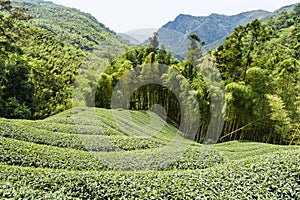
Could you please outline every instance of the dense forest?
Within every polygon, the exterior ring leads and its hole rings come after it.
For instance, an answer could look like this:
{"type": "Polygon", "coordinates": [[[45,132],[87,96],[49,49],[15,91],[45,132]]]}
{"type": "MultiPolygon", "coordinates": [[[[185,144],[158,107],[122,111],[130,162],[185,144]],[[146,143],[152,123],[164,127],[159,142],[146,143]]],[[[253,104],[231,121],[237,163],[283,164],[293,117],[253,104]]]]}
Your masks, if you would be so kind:
{"type": "Polygon", "coordinates": [[[44,118],[75,106],[94,106],[104,108],[113,108],[120,107],[135,110],[148,110],[157,104],[162,105],[167,113],[168,121],[179,128],[183,122],[182,132],[186,136],[195,122],[200,127],[192,139],[198,142],[203,142],[208,131],[214,106],[211,102],[212,96],[221,94],[218,89],[212,90],[207,84],[200,69],[206,66],[204,60],[213,60],[222,77],[222,83],[225,88],[225,103],[222,109],[225,122],[219,142],[234,140],[247,140],[283,144],[300,144],[300,85],[299,81],[300,69],[299,57],[300,53],[300,4],[293,10],[285,10],[276,16],[263,21],[255,20],[244,26],[237,27],[221,46],[205,54],[201,53],[205,42],[195,34],[189,35],[190,45],[184,61],[178,60],[163,46],[159,44],[159,35],[155,33],[146,45],[132,46],[99,23],[90,15],[80,15],[73,8],[59,13],[59,8],[49,3],[39,4],[25,1],[21,4],[12,4],[7,0],[0,0],[0,39],[1,49],[0,72],[0,117],[13,118],[38,119],[44,118]],[[130,89],[134,89],[128,101],[117,105],[112,105],[114,89],[120,81],[130,89]],[[160,84],[151,83],[138,88],[130,87],[131,79],[123,80],[129,72],[136,73],[135,79],[142,80],[151,77],[156,77],[160,84]],[[79,17],[81,22],[75,25],[71,22],[56,26],[55,22],[62,13],[69,18],[79,17]],[[200,120],[191,118],[185,110],[198,115],[200,120]],[[93,24],[94,28],[85,30],[80,28],[89,23],[93,24]],[[79,88],[77,95],[74,100],[74,91],[79,88]],[[186,107],[182,108],[182,101],[186,107]],[[117,58],[126,49],[128,50],[117,58]]]}
{"type": "MultiPolygon", "coordinates": [[[[161,74],[161,81],[165,82],[177,80],[180,84],[172,87],[179,89],[181,94],[187,91],[181,88],[186,84],[191,84],[198,99],[199,108],[195,108],[195,103],[186,99],[192,108],[199,110],[201,117],[200,128],[194,139],[199,142],[203,142],[209,127],[212,112],[211,96],[215,94],[209,89],[198,68],[204,67],[201,58],[210,57],[214,60],[216,67],[220,71],[225,88],[226,96],[226,103],[223,112],[225,120],[225,124],[220,141],[237,140],[248,140],[284,144],[292,144],[299,143],[300,136],[299,129],[300,103],[299,99],[300,85],[299,80],[300,66],[299,59],[300,5],[293,10],[284,10],[277,16],[263,21],[255,20],[245,26],[238,26],[231,35],[227,37],[225,43],[206,55],[202,55],[201,49],[205,43],[195,33],[189,36],[191,43],[185,61],[180,61],[172,57],[170,53],[165,50],[164,46],[159,47],[157,38],[158,34],[149,39],[148,45],[135,47],[120,58],[113,61],[101,76],[96,93],[96,107],[111,108],[111,96],[114,88],[126,72],[133,71],[143,78],[161,74]],[[169,66],[169,70],[161,71],[160,64],[169,66]],[[145,66],[149,63],[153,66],[148,73],[145,66]]],[[[163,105],[168,115],[169,121],[178,125],[184,121],[180,108],[180,104],[171,87],[167,88],[156,84],[149,84],[135,90],[126,106],[135,110],[146,110],[157,104],[163,105]]],[[[127,84],[131,83],[133,79],[129,79],[127,84]]]]}
{"type": "Polygon", "coordinates": [[[73,103],[72,98],[75,83],[80,84],[84,94],[83,100],[93,92],[89,90],[92,81],[97,79],[97,67],[108,60],[110,60],[128,46],[127,42],[118,37],[111,31],[98,22],[91,16],[74,9],[65,9],[52,3],[29,1],[9,1],[3,0],[0,5],[1,9],[1,73],[0,86],[1,116],[11,118],[41,119],[60,112],[67,109],[71,108],[73,103]],[[88,60],[92,60],[95,64],[85,67],[88,60]],[[84,74],[80,80],[75,78],[79,73],[84,74]],[[57,24],[58,19],[63,17],[62,23],[57,24]],[[97,49],[96,45],[101,45],[103,49],[97,49]]]}

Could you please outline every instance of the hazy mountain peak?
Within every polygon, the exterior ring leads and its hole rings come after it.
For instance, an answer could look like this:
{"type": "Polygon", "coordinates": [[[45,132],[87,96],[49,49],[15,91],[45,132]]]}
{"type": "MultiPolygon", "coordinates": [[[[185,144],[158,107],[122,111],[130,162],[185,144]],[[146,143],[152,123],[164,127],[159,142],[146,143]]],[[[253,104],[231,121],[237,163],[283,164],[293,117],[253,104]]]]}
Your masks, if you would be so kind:
{"type": "Polygon", "coordinates": [[[153,33],[158,31],[158,29],[156,28],[144,28],[140,29],[137,29],[125,32],[126,33],[118,33],[118,35],[119,35],[125,39],[133,43],[134,44],[141,44],[145,42],[150,37],[152,37],[153,33]]]}
{"type": "Polygon", "coordinates": [[[41,3],[54,4],[52,1],[38,0],[18,0],[20,1],[16,0],[12,0],[12,2],[20,2],[35,3],[41,3]]]}

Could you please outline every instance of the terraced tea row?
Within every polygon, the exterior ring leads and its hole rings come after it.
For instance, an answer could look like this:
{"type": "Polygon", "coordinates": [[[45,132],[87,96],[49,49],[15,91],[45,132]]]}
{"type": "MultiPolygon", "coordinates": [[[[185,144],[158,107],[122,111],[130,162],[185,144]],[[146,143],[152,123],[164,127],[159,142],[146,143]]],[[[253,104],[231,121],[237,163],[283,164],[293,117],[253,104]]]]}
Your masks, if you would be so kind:
{"type": "MultiPolygon", "coordinates": [[[[159,141],[152,137],[142,137],[134,136],[130,137],[122,135],[117,136],[113,135],[112,136],[102,135],[89,135],[69,134],[61,132],[55,132],[43,129],[35,128],[37,126],[31,126],[35,123],[25,121],[16,123],[14,123],[10,120],[5,120],[1,119],[0,122],[0,136],[31,142],[48,145],[60,147],[77,149],[81,150],[98,151],[109,151],[132,150],[140,149],[157,148],[163,145],[159,141]]],[[[55,125],[54,123],[51,127],[54,129],[55,125]]],[[[41,123],[42,126],[46,123],[41,123]]]]}
{"type": "Polygon", "coordinates": [[[203,170],[174,171],[166,172],[157,171],[135,172],[123,172],[73,171],[27,168],[4,165],[0,165],[0,181],[0,197],[9,198],[35,198],[39,197],[48,198],[79,199],[104,199],[115,198],[132,199],[136,198],[141,199],[163,199],[167,198],[172,199],[300,199],[300,170],[299,166],[300,158],[300,148],[292,150],[282,150],[260,156],[254,156],[253,158],[245,159],[219,165],[203,170]]]}
{"type": "Polygon", "coordinates": [[[216,145],[201,145],[182,138],[178,133],[177,129],[167,124],[153,113],[145,112],[128,112],[120,110],[111,111],[103,109],[76,108],[41,121],[32,121],[0,119],[0,198],[69,199],[102,199],[115,198],[132,199],[136,198],[153,199],[252,199],[299,199],[300,190],[300,147],[271,145],[251,142],[239,142],[235,141],[216,145]]]}
{"type": "Polygon", "coordinates": [[[215,164],[223,162],[222,157],[218,156],[217,152],[210,152],[204,155],[199,150],[197,147],[185,147],[189,149],[183,149],[173,146],[161,148],[135,151],[104,152],[94,153],[71,149],[65,148],[64,149],[56,147],[38,144],[7,138],[0,137],[0,162],[11,165],[17,165],[27,167],[33,166],[34,167],[61,169],[84,170],[109,170],[113,169],[118,170],[142,170],[157,169],[161,170],[182,169],[202,169],[213,166],[215,164]]]}

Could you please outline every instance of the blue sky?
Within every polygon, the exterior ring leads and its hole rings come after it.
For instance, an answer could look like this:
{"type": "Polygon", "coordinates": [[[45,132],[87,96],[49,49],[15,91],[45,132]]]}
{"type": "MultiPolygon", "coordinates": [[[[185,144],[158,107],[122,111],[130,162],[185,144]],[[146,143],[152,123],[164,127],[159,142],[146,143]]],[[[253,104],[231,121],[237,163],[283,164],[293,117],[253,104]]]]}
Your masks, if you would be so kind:
{"type": "Polygon", "coordinates": [[[70,7],[77,8],[85,12],[90,13],[98,19],[98,21],[104,24],[109,28],[117,32],[124,32],[136,29],[147,28],[158,28],[170,21],[180,14],[189,14],[197,16],[206,16],[212,13],[231,15],[246,11],[261,9],[271,11],[273,11],[284,6],[299,2],[299,0],[110,0],[106,1],[100,0],[52,0],[52,2],[70,7]]]}

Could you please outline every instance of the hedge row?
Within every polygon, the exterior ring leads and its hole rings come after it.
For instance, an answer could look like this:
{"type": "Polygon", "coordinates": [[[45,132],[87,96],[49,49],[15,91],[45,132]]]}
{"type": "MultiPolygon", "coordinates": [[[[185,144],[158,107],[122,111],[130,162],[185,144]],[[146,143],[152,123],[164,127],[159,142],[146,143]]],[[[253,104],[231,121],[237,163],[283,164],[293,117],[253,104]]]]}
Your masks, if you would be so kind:
{"type": "Polygon", "coordinates": [[[207,168],[219,163],[223,162],[223,158],[215,151],[210,151],[209,153],[201,154],[201,148],[185,146],[175,146],[153,149],[128,152],[124,151],[116,152],[105,152],[93,153],[77,150],[65,148],[64,149],[56,147],[36,144],[13,139],[0,137],[0,162],[12,165],[41,167],[42,168],[68,169],[87,170],[140,170],[157,169],[161,170],[184,169],[202,169],[207,168]]]}
{"type": "Polygon", "coordinates": [[[134,172],[101,172],[91,171],[87,172],[41,169],[15,167],[4,165],[0,165],[0,180],[3,180],[0,184],[0,198],[27,198],[42,199],[54,197],[66,199],[300,199],[300,150],[281,150],[281,151],[251,158],[224,164],[204,170],[172,171],[168,172],[156,171],[134,172]]]}
{"type": "Polygon", "coordinates": [[[133,150],[153,148],[157,148],[162,145],[157,140],[152,137],[137,137],[117,136],[95,135],[87,135],[69,134],[58,132],[53,132],[46,130],[36,128],[28,123],[13,123],[9,121],[0,120],[0,136],[31,142],[66,148],[70,148],[82,150],[97,151],[108,151],[129,150],[133,150]]]}

